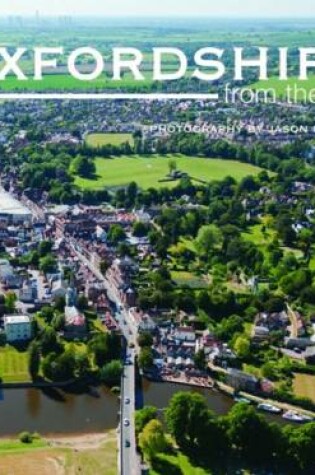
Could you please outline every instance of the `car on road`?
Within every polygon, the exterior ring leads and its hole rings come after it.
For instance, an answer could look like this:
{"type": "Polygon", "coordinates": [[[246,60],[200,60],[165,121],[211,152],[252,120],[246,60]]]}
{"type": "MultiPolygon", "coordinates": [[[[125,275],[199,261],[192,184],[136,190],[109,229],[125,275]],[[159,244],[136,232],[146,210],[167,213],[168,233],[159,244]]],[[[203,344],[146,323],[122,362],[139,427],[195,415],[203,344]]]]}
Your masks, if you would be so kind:
{"type": "Polygon", "coordinates": [[[130,447],[130,441],[129,440],[125,440],[125,447],[128,448],[130,447]]]}
{"type": "Polygon", "coordinates": [[[125,398],[125,404],[130,404],[130,399],[129,398],[125,398]]]}
{"type": "Polygon", "coordinates": [[[127,427],[131,424],[130,423],[129,419],[125,418],[123,422],[125,427],[127,427]]]}

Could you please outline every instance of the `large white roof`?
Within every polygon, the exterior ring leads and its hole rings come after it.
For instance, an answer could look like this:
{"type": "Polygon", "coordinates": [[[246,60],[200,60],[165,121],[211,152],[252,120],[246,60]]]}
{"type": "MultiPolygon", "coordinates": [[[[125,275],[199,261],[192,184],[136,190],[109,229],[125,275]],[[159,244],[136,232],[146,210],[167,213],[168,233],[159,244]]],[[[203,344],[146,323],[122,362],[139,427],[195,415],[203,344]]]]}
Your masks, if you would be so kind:
{"type": "Polygon", "coordinates": [[[30,321],[30,317],[26,315],[7,315],[9,316],[4,316],[4,320],[5,324],[14,324],[29,323],[30,321]]]}
{"type": "Polygon", "coordinates": [[[2,189],[0,187],[0,214],[22,215],[29,216],[31,213],[29,209],[24,206],[24,205],[14,198],[8,193],[2,189]]]}

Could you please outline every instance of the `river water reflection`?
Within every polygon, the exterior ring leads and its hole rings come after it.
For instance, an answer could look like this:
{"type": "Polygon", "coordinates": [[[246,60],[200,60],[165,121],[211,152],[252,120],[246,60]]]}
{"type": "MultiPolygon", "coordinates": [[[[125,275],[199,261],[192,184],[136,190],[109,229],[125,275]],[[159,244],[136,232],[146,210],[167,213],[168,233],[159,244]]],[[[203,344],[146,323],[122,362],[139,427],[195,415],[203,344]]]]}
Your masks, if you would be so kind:
{"type": "MultiPolygon", "coordinates": [[[[59,390],[19,389],[3,390],[0,395],[0,435],[16,435],[23,431],[38,432],[42,434],[74,434],[100,432],[117,427],[118,421],[119,401],[117,396],[104,388],[100,388],[98,396],[86,394],[81,395],[67,394],[59,390]]],[[[192,388],[169,383],[154,383],[143,380],[143,404],[153,405],[161,409],[165,408],[174,393],[185,390],[191,392],[192,388]]],[[[217,391],[210,390],[194,389],[206,397],[209,408],[219,415],[227,414],[233,404],[233,399],[217,391]]],[[[268,416],[268,419],[284,422],[280,417],[268,416]]]]}

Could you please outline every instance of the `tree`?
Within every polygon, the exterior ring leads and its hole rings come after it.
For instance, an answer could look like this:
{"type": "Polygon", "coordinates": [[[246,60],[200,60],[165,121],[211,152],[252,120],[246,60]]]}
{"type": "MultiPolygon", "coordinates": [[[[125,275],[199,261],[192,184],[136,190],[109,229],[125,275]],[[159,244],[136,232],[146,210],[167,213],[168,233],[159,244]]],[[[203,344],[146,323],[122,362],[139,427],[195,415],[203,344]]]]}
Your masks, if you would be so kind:
{"type": "Polygon", "coordinates": [[[110,266],[110,262],[104,259],[103,259],[100,264],[100,270],[103,275],[105,275],[110,266]]]}
{"type": "Polygon", "coordinates": [[[33,437],[31,433],[26,431],[19,434],[19,439],[22,443],[27,444],[31,444],[33,441],[33,437]]]}
{"type": "Polygon", "coordinates": [[[120,350],[121,348],[120,339],[118,335],[107,333],[105,334],[99,334],[91,339],[88,345],[89,352],[93,354],[95,364],[100,368],[102,367],[114,359],[118,359],[120,356],[120,350]]]}
{"type": "Polygon", "coordinates": [[[34,342],[32,342],[29,347],[28,352],[28,364],[29,372],[31,376],[32,380],[36,380],[38,376],[40,365],[40,354],[39,347],[38,343],[34,342]]]}
{"type": "Polygon", "coordinates": [[[54,272],[57,266],[57,264],[55,258],[50,254],[49,254],[44,257],[40,259],[40,263],[39,268],[42,273],[47,274],[54,272]]]}
{"type": "Polygon", "coordinates": [[[42,241],[39,246],[39,255],[41,258],[46,256],[46,255],[51,253],[53,245],[52,242],[48,241],[42,241]]]}
{"type": "Polygon", "coordinates": [[[90,178],[94,176],[96,171],[96,169],[95,165],[93,161],[87,157],[84,157],[80,155],[78,155],[73,161],[71,165],[71,173],[79,176],[85,178],[90,178]]]}
{"type": "Polygon", "coordinates": [[[223,341],[228,342],[233,338],[234,334],[243,332],[244,323],[243,320],[240,316],[236,315],[232,315],[232,316],[228,318],[224,318],[217,326],[215,330],[215,333],[218,338],[223,341]]]}
{"type": "Polygon", "coordinates": [[[121,375],[123,370],[122,364],[121,364],[120,360],[113,360],[102,368],[100,372],[100,378],[103,383],[109,386],[119,386],[120,384],[121,375]]]}
{"type": "Polygon", "coordinates": [[[54,354],[56,353],[51,353],[46,357],[45,357],[42,365],[42,369],[45,377],[53,381],[58,381],[62,382],[72,380],[76,375],[76,360],[75,355],[73,351],[67,351],[59,355],[54,354]]]}
{"type": "Polygon", "coordinates": [[[312,284],[312,276],[310,270],[299,269],[284,276],[280,281],[280,285],[286,294],[292,296],[299,296],[300,292],[304,289],[312,284]]]}
{"type": "Polygon", "coordinates": [[[200,257],[208,257],[214,249],[220,249],[223,243],[223,238],[222,234],[220,230],[217,226],[213,225],[208,225],[206,226],[202,226],[199,231],[196,239],[195,240],[195,245],[197,250],[200,257]]]}
{"type": "Polygon", "coordinates": [[[139,437],[139,445],[142,451],[149,460],[150,460],[160,452],[164,452],[167,448],[168,444],[165,436],[163,427],[160,421],[156,419],[153,419],[145,426],[139,437]]]}
{"type": "Polygon", "coordinates": [[[45,323],[50,324],[52,321],[54,317],[54,312],[55,314],[53,307],[49,306],[45,306],[43,307],[42,307],[40,312],[40,316],[44,319],[45,323]]]}
{"type": "Polygon", "coordinates": [[[61,348],[61,346],[58,340],[56,331],[51,327],[46,327],[48,328],[45,328],[40,336],[40,339],[41,351],[44,356],[49,354],[50,353],[59,353],[61,348]]]}
{"type": "Polygon", "coordinates": [[[207,362],[205,353],[204,349],[200,349],[194,356],[194,361],[196,368],[202,371],[205,371],[207,367],[207,362]]]}
{"type": "Polygon", "coordinates": [[[171,174],[177,170],[177,163],[175,159],[170,159],[168,162],[169,174],[171,174]]]}
{"type": "Polygon", "coordinates": [[[257,413],[253,407],[241,403],[234,406],[228,415],[225,419],[227,424],[227,431],[231,444],[241,456],[253,463],[263,463],[266,467],[278,453],[282,442],[281,431],[276,426],[269,424],[263,416],[257,413]]]}
{"type": "Polygon", "coordinates": [[[6,311],[9,313],[14,313],[16,306],[16,304],[17,298],[15,293],[10,291],[10,292],[7,293],[5,297],[5,303],[6,311]]]}
{"type": "Polygon", "coordinates": [[[285,427],[284,431],[287,441],[287,453],[288,463],[290,464],[294,463],[298,469],[295,473],[302,471],[305,473],[315,473],[315,423],[310,423],[303,426],[296,428],[289,426],[285,427]]]}
{"type": "Polygon", "coordinates": [[[79,310],[83,311],[88,309],[89,303],[88,299],[85,295],[81,294],[78,298],[78,302],[77,305],[79,310]]]}
{"type": "Polygon", "coordinates": [[[108,240],[114,244],[116,244],[116,245],[120,242],[125,240],[126,239],[126,235],[124,230],[122,227],[122,226],[114,224],[115,225],[111,225],[108,232],[108,240]]]}
{"type": "Polygon", "coordinates": [[[138,343],[140,347],[151,347],[153,343],[153,338],[151,334],[152,333],[146,332],[142,332],[144,333],[140,333],[138,337],[138,343]]]}
{"type": "Polygon", "coordinates": [[[157,408],[153,406],[145,406],[141,409],[136,411],[135,416],[135,430],[137,435],[139,435],[148,422],[156,418],[157,414],[157,408]]]}
{"type": "Polygon", "coordinates": [[[149,230],[148,226],[140,221],[136,221],[133,226],[133,235],[139,238],[143,237],[147,235],[149,230]]]}
{"type": "Polygon", "coordinates": [[[83,352],[84,353],[80,353],[76,354],[76,377],[79,379],[83,379],[87,377],[88,377],[91,372],[91,367],[89,358],[87,353],[83,352]]]}
{"type": "Polygon", "coordinates": [[[250,340],[245,335],[242,335],[238,336],[234,344],[234,349],[238,357],[242,359],[248,357],[250,353],[250,340]]]}
{"type": "Polygon", "coordinates": [[[209,416],[209,412],[204,398],[197,393],[177,392],[172,398],[165,413],[165,417],[166,423],[171,434],[175,439],[177,444],[182,448],[194,447],[199,446],[203,437],[203,430],[205,422],[209,416]]]}
{"type": "Polygon", "coordinates": [[[153,365],[153,354],[151,348],[145,347],[143,347],[140,352],[138,363],[139,362],[140,369],[141,368],[145,370],[150,369],[153,365]]]}

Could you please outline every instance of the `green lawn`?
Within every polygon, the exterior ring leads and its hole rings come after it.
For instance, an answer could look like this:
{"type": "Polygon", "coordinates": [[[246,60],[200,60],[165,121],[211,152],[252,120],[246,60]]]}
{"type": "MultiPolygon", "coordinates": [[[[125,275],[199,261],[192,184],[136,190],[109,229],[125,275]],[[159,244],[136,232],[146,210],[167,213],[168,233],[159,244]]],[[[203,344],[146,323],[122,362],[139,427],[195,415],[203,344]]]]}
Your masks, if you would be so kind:
{"type": "Polygon", "coordinates": [[[255,244],[255,245],[264,247],[270,244],[276,235],[275,231],[269,228],[264,232],[262,230],[263,226],[262,224],[258,224],[253,226],[252,226],[249,231],[242,234],[243,238],[249,240],[255,244]]]}
{"type": "Polygon", "coordinates": [[[178,286],[186,286],[197,289],[204,288],[208,287],[208,284],[205,278],[199,277],[190,272],[182,271],[171,271],[171,276],[178,286]]]}
{"type": "Polygon", "coordinates": [[[299,397],[303,397],[311,399],[315,404],[315,376],[313,375],[296,373],[294,376],[293,382],[293,386],[294,394],[299,397]]]}
{"type": "MultiPolygon", "coordinates": [[[[75,182],[80,188],[87,189],[97,189],[107,187],[112,187],[125,186],[133,180],[137,182],[140,187],[144,189],[151,187],[157,188],[166,186],[172,187],[178,182],[158,182],[165,177],[169,171],[168,163],[171,157],[155,155],[156,156],[141,157],[136,155],[131,157],[126,156],[112,159],[106,159],[98,157],[95,159],[97,179],[94,180],[77,177],[75,182]]],[[[257,175],[262,169],[251,165],[235,161],[231,161],[220,159],[207,159],[199,157],[188,157],[179,155],[176,156],[177,168],[182,171],[188,173],[191,177],[209,182],[215,180],[220,180],[228,176],[232,176],[238,181],[248,175],[257,175]]]]}
{"type": "Polygon", "coordinates": [[[28,371],[28,357],[27,352],[22,352],[18,351],[13,347],[8,345],[4,348],[0,348],[0,376],[4,382],[25,382],[30,381],[30,377],[28,371]]]}
{"type": "Polygon", "coordinates": [[[91,134],[86,137],[86,142],[89,146],[97,148],[97,147],[101,147],[105,145],[113,145],[117,146],[129,141],[130,145],[134,144],[133,143],[133,139],[132,134],[118,133],[94,133],[96,134],[91,134]]]}
{"type": "MultiPolygon", "coordinates": [[[[276,77],[272,77],[266,80],[259,81],[251,85],[251,88],[256,90],[263,90],[274,89],[278,98],[287,99],[287,88],[288,86],[292,88],[296,87],[305,89],[308,94],[310,90],[315,89],[315,74],[306,80],[300,80],[296,77],[292,77],[287,80],[281,81],[276,77]]],[[[303,100],[303,96],[299,94],[298,96],[298,100],[303,100]]]]}
{"type": "Polygon", "coordinates": [[[187,457],[181,453],[176,454],[178,455],[170,455],[162,454],[158,455],[158,459],[154,466],[154,469],[150,470],[150,475],[162,475],[173,474],[177,473],[183,475],[211,475],[211,472],[209,470],[205,471],[204,469],[194,466],[191,463],[187,457]]]}
{"type": "MultiPolygon", "coordinates": [[[[262,230],[264,224],[258,224],[253,226],[246,232],[242,233],[242,237],[247,240],[249,240],[259,247],[262,252],[266,254],[267,250],[267,246],[271,243],[276,236],[276,231],[268,227],[264,233],[262,230]]],[[[296,257],[298,259],[302,257],[302,252],[298,249],[281,246],[282,250],[287,254],[292,252],[296,257]]]]}
{"type": "Polygon", "coordinates": [[[0,454],[18,452],[36,449],[46,447],[48,446],[48,443],[43,439],[39,438],[35,438],[31,443],[23,443],[19,440],[11,439],[2,439],[0,442],[0,454]]]}

